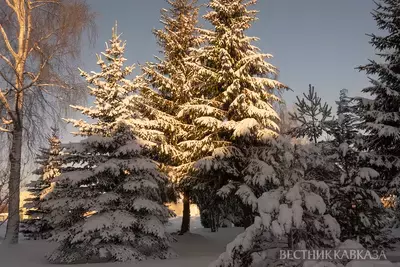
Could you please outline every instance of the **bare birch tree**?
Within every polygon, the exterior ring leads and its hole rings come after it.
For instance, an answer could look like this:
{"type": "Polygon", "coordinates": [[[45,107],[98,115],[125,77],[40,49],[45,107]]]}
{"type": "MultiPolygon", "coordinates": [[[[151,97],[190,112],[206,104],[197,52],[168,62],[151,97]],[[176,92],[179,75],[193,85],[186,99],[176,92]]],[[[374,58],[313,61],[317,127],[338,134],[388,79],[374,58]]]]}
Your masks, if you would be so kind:
{"type": "Polygon", "coordinates": [[[94,14],[90,12],[87,3],[83,0],[3,0],[0,4],[0,78],[3,82],[0,91],[0,131],[7,134],[10,141],[9,157],[8,157],[10,169],[8,186],[9,194],[8,209],[9,215],[5,241],[6,245],[18,243],[19,223],[19,213],[22,151],[23,145],[30,144],[38,135],[45,119],[58,114],[63,105],[67,105],[78,96],[82,96],[81,88],[78,84],[72,62],[79,57],[81,36],[87,29],[89,33],[94,33],[94,14]]]}

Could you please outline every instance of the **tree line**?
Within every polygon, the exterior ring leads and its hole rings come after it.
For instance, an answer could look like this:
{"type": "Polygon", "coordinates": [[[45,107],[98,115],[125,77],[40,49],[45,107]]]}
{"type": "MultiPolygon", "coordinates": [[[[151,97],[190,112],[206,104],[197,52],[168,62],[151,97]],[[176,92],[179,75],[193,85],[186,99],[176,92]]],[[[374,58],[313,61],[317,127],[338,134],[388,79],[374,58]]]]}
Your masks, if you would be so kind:
{"type": "MultiPolygon", "coordinates": [[[[371,35],[371,43],[379,51],[384,63],[373,61],[358,68],[370,76],[371,86],[362,91],[374,98],[350,97],[345,89],[340,90],[336,116],[311,85],[307,94],[297,98],[295,111],[287,114],[293,123],[283,121],[275,106],[283,101],[279,96],[290,87],[277,80],[278,69],[267,61],[272,55],[263,53],[254,45],[258,38],[245,35],[256,18],[257,11],[251,9],[257,0],[210,0],[205,18],[211,25],[210,30],[198,27],[199,6],[196,0],[168,0],[169,8],[161,11],[163,29],[153,31],[161,49],[161,56],[141,66],[141,75],[129,78],[135,66],[125,66],[124,52],[126,47],[115,27],[104,52],[96,58],[99,72],[79,72],[88,84],[89,93],[95,98],[92,106],[71,106],[95,122],[65,119],[78,129],[74,134],[84,137],[81,142],[62,144],[55,129],[49,139],[49,147],[42,150],[38,158],[40,179],[29,186],[34,195],[28,204],[33,218],[24,223],[24,233],[31,238],[47,238],[58,243],[58,248],[47,258],[53,263],[74,263],[100,261],[133,261],[155,258],[165,259],[176,255],[169,247],[174,238],[164,230],[171,213],[164,204],[175,200],[179,194],[183,195],[184,210],[180,235],[190,231],[190,202],[199,206],[204,224],[216,231],[226,221],[246,229],[211,266],[250,266],[259,262],[279,264],[278,260],[263,252],[278,248],[302,249],[338,247],[345,240],[355,240],[367,248],[388,248],[396,241],[387,229],[398,222],[398,207],[384,208],[381,198],[397,196],[399,165],[398,157],[399,119],[398,100],[399,70],[397,66],[399,20],[398,5],[392,0],[381,0],[373,14],[379,28],[389,31],[387,36],[371,35]]],[[[8,239],[17,242],[18,222],[15,218],[15,225],[10,219],[7,233],[8,239]]]]}

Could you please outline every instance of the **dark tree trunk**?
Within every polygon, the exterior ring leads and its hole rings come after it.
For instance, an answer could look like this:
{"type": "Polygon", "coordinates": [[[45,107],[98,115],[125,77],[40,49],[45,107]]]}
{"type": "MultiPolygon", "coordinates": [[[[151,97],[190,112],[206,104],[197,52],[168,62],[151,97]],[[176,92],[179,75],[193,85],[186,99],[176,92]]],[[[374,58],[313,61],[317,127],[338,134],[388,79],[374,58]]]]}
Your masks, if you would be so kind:
{"type": "Polygon", "coordinates": [[[288,236],[288,247],[290,250],[294,249],[293,246],[293,232],[291,229],[290,232],[288,236]]]}
{"type": "Polygon", "coordinates": [[[182,235],[190,231],[190,197],[189,192],[185,191],[183,194],[183,213],[181,229],[179,234],[182,235]]]}
{"type": "Polygon", "coordinates": [[[211,213],[210,211],[210,216],[211,228],[211,232],[215,232],[217,231],[217,227],[215,217],[215,215],[213,211],[211,213]]]}
{"type": "Polygon", "coordinates": [[[254,216],[251,207],[244,205],[243,208],[243,216],[244,214],[243,222],[243,226],[245,229],[252,225],[254,221],[254,216]]]}

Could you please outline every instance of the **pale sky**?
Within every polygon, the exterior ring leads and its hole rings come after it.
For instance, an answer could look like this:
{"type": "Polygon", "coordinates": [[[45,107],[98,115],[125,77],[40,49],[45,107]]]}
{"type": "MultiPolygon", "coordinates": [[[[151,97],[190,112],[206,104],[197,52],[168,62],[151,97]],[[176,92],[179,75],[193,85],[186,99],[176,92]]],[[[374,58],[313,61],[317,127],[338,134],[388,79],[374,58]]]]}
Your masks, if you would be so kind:
{"type": "MultiPolygon", "coordinates": [[[[284,94],[284,99],[290,107],[297,96],[308,90],[308,84],[313,84],[318,94],[332,106],[342,88],[348,89],[350,95],[356,95],[360,93],[361,89],[369,85],[367,76],[354,68],[360,65],[367,63],[369,58],[374,58],[374,49],[369,43],[369,38],[365,33],[377,33],[376,25],[370,13],[376,7],[372,0],[260,0],[254,8],[260,11],[258,15],[259,19],[247,34],[258,37],[260,41],[256,44],[265,53],[270,53],[275,57],[270,61],[279,68],[280,72],[279,80],[292,88],[294,92],[288,92],[284,94]]],[[[119,31],[123,33],[122,39],[127,40],[127,48],[125,56],[128,60],[128,64],[150,62],[159,50],[152,32],[152,28],[159,28],[160,9],[169,7],[165,0],[87,0],[93,11],[97,13],[98,39],[94,48],[85,46],[82,54],[84,64],[82,68],[87,71],[97,71],[95,54],[104,51],[104,45],[111,35],[111,29],[117,19],[119,31]]],[[[71,140],[71,136],[65,133],[63,141],[67,142],[71,140]]]]}

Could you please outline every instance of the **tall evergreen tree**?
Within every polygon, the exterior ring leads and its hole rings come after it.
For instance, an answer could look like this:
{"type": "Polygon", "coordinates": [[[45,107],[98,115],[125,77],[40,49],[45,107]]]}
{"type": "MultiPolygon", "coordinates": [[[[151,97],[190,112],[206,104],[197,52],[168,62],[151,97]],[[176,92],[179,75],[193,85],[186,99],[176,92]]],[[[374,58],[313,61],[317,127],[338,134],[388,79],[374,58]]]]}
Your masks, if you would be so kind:
{"type": "Polygon", "coordinates": [[[23,235],[30,239],[47,239],[50,235],[51,226],[48,222],[48,215],[50,211],[42,207],[42,202],[44,201],[44,197],[49,193],[54,185],[54,179],[60,175],[61,162],[60,159],[61,145],[58,128],[52,128],[52,134],[48,138],[48,148],[40,148],[40,153],[36,158],[36,163],[41,166],[32,173],[39,176],[37,180],[35,180],[28,184],[28,191],[31,195],[31,197],[26,199],[26,202],[24,206],[27,209],[26,214],[30,218],[23,221],[21,226],[23,235]]]}
{"type": "Polygon", "coordinates": [[[358,110],[363,122],[364,135],[362,149],[368,152],[369,162],[380,174],[379,179],[376,179],[374,185],[376,189],[381,196],[386,196],[392,194],[397,195],[399,191],[400,179],[400,113],[399,109],[400,103],[400,64],[399,60],[400,52],[400,6],[397,0],[381,0],[377,2],[377,8],[374,10],[373,15],[379,29],[388,33],[384,36],[378,36],[372,33],[370,42],[375,49],[380,52],[376,54],[382,59],[381,63],[370,59],[370,63],[360,67],[359,70],[366,72],[370,77],[371,86],[363,89],[364,93],[371,95],[373,99],[367,99],[359,98],[358,110]]]}
{"type": "MultiPolygon", "coordinates": [[[[147,86],[142,87],[141,92],[142,97],[138,103],[146,117],[156,122],[157,126],[153,128],[164,133],[164,138],[160,144],[160,154],[159,161],[163,163],[167,172],[172,176],[171,179],[175,184],[179,179],[178,175],[174,173],[173,168],[181,165],[187,163],[187,158],[183,151],[177,146],[180,142],[184,141],[192,127],[177,117],[181,106],[191,100],[193,94],[192,83],[193,70],[184,62],[189,55],[192,49],[198,48],[201,42],[198,36],[197,25],[199,8],[197,5],[197,0],[167,0],[170,8],[161,10],[161,21],[164,26],[163,29],[155,30],[154,32],[161,50],[162,58],[156,57],[157,63],[147,63],[143,68],[144,78],[147,86]]],[[[177,189],[183,193],[183,218],[180,233],[182,234],[190,230],[190,188],[186,187],[177,189]]]]}
{"type": "Polygon", "coordinates": [[[97,63],[102,72],[89,74],[81,70],[81,74],[89,84],[90,94],[95,97],[94,105],[88,108],[77,106],[73,107],[95,121],[93,124],[80,120],[67,120],[80,130],[76,134],[89,137],[78,143],[65,146],[65,169],[58,178],[56,186],[46,202],[47,207],[51,208],[52,222],[54,229],[52,240],[58,242],[59,246],[49,257],[49,261],[66,263],[100,261],[136,261],[148,258],[166,258],[172,255],[169,249],[168,235],[165,231],[165,224],[168,220],[168,209],[163,205],[161,197],[166,178],[159,171],[156,163],[147,157],[147,153],[155,143],[141,140],[135,135],[146,135],[143,128],[133,128],[127,126],[140,122],[140,114],[133,113],[134,107],[129,106],[128,96],[136,91],[139,85],[127,78],[133,70],[133,66],[124,67],[124,55],[125,46],[113,28],[113,34],[105,53],[98,57],[97,63]]]}
{"type": "Polygon", "coordinates": [[[294,136],[299,138],[306,137],[315,144],[318,142],[318,138],[320,138],[326,130],[326,121],[330,118],[331,114],[331,109],[326,103],[322,104],[320,98],[315,91],[314,87],[310,83],[308,94],[303,93],[304,98],[300,99],[297,95],[297,102],[295,103],[297,110],[293,113],[289,113],[291,119],[301,125],[293,128],[291,132],[294,136]]]}
{"type": "Polygon", "coordinates": [[[373,169],[366,166],[357,144],[360,136],[357,127],[359,123],[358,118],[353,111],[352,99],[347,96],[347,90],[343,89],[340,93],[339,101],[337,101],[337,118],[329,123],[328,132],[333,138],[329,143],[329,148],[330,158],[338,168],[338,172],[337,179],[333,180],[330,187],[332,198],[332,202],[331,210],[332,214],[338,221],[340,225],[343,239],[349,239],[356,240],[367,248],[376,248],[380,246],[388,246],[387,233],[383,230],[387,225],[387,213],[384,208],[380,199],[372,187],[373,181],[379,177],[379,173],[373,169]]]}
{"type": "MultiPolygon", "coordinates": [[[[262,143],[271,136],[276,135],[279,130],[277,123],[279,119],[277,114],[272,105],[279,100],[275,92],[287,87],[275,79],[278,71],[275,67],[265,60],[273,56],[262,52],[252,43],[259,38],[246,36],[245,31],[249,29],[256,18],[257,11],[248,9],[258,1],[230,0],[213,0],[207,5],[211,10],[203,17],[213,25],[213,30],[201,30],[201,39],[207,40],[205,45],[193,51],[188,63],[195,71],[196,77],[192,98],[189,103],[182,105],[178,117],[186,123],[194,126],[187,141],[181,142],[180,147],[186,151],[191,163],[182,167],[190,170],[190,174],[181,182],[187,186],[195,187],[205,193],[215,192],[230,180],[244,181],[244,175],[240,172],[246,167],[251,147],[262,143]]],[[[248,220],[245,224],[250,225],[252,221],[252,208],[245,204],[244,211],[248,220]]],[[[218,196],[210,194],[210,198],[218,196]]]]}

